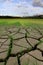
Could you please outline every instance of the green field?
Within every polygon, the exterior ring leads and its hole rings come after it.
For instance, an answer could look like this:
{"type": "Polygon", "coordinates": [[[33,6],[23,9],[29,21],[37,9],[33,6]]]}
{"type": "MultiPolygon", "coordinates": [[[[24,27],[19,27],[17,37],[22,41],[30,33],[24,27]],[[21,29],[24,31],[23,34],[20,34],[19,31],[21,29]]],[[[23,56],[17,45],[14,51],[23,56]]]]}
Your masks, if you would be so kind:
{"type": "Polygon", "coordinates": [[[0,25],[10,25],[14,24],[17,25],[21,25],[25,26],[26,24],[26,26],[31,25],[35,25],[40,24],[38,25],[43,25],[43,19],[0,19],[0,25]]]}

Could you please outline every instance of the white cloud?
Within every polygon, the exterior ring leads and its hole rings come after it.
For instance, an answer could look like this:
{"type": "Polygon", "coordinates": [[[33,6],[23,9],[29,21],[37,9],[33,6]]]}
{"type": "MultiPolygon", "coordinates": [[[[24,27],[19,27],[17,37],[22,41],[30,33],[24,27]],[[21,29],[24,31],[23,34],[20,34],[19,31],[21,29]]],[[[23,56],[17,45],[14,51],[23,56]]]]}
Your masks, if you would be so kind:
{"type": "Polygon", "coordinates": [[[31,5],[27,3],[29,2],[25,2],[13,3],[7,0],[7,1],[1,4],[3,6],[0,6],[0,15],[6,15],[19,16],[31,16],[37,14],[43,14],[43,8],[39,7],[34,7],[31,5]]]}

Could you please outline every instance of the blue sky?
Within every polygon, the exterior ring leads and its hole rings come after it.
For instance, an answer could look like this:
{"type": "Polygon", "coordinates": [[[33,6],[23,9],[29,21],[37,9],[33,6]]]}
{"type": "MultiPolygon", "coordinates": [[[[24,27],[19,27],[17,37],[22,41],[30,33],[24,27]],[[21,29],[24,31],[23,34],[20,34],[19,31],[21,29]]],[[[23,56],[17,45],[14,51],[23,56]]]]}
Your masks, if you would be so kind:
{"type": "Polygon", "coordinates": [[[43,16],[43,0],[0,0],[0,15],[4,15],[17,16],[30,16],[42,14],[43,16]]]}

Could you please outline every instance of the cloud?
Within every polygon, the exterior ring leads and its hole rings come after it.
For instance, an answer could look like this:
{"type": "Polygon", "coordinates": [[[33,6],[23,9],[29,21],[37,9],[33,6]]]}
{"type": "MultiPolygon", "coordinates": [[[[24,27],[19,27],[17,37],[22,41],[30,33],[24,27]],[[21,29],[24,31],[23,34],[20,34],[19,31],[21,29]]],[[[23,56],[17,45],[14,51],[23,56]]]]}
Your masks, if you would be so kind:
{"type": "Polygon", "coordinates": [[[19,3],[11,2],[7,0],[6,2],[5,0],[5,2],[1,4],[0,9],[0,15],[5,15],[18,16],[32,16],[38,14],[43,14],[43,8],[39,7],[34,7],[30,4],[28,2],[24,1],[21,2],[21,0],[19,3]]]}
{"type": "Polygon", "coordinates": [[[0,15],[7,15],[20,16],[25,16],[29,15],[28,12],[29,14],[27,6],[29,5],[26,5],[26,2],[22,3],[24,2],[20,2],[16,4],[14,3],[12,3],[8,1],[5,2],[5,4],[4,2],[0,8],[0,15]]]}
{"type": "Polygon", "coordinates": [[[42,0],[33,0],[33,6],[38,6],[43,7],[43,3],[42,0]]]}

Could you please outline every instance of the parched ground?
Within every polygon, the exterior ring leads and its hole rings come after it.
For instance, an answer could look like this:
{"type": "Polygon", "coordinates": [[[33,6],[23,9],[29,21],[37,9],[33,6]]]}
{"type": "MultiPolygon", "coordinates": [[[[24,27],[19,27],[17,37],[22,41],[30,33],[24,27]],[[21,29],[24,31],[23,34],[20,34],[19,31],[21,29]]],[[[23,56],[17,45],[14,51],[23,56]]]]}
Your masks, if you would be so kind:
{"type": "Polygon", "coordinates": [[[4,27],[0,26],[0,65],[43,65],[43,27],[31,27],[33,26],[27,27],[17,27],[13,26],[9,27],[5,26],[7,27],[3,26],[4,27]]]}

